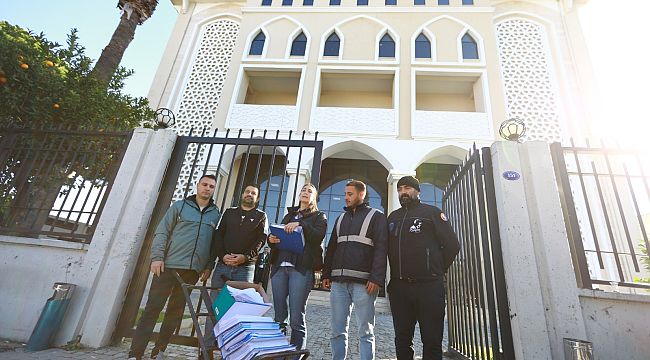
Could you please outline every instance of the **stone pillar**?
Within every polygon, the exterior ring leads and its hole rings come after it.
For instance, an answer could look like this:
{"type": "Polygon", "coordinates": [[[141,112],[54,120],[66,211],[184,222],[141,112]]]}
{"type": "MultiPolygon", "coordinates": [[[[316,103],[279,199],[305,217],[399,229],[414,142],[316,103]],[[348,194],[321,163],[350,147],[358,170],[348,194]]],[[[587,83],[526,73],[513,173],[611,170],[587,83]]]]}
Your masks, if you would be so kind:
{"type": "Polygon", "coordinates": [[[507,142],[497,142],[491,146],[494,167],[495,193],[498,211],[503,258],[516,359],[563,359],[563,338],[587,339],[573,268],[554,171],[548,144],[541,142],[529,142],[522,144],[507,142]],[[520,174],[520,178],[515,180],[505,180],[504,171],[514,171],[520,174]]]}
{"type": "Polygon", "coordinates": [[[64,344],[68,341],[79,338],[82,344],[92,347],[101,347],[109,343],[122,307],[127,287],[130,281],[158,194],[160,186],[176,140],[176,135],[173,130],[164,130],[136,129],[134,132],[96,228],[93,238],[79,271],[70,282],[78,285],[63,325],[57,337],[56,344],[64,344]]]}
{"type": "Polygon", "coordinates": [[[386,215],[395,210],[401,207],[397,190],[397,183],[402,177],[407,176],[415,176],[416,174],[415,170],[410,171],[406,170],[399,170],[391,169],[389,173],[387,180],[388,186],[388,207],[386,210],[386,215]]]}

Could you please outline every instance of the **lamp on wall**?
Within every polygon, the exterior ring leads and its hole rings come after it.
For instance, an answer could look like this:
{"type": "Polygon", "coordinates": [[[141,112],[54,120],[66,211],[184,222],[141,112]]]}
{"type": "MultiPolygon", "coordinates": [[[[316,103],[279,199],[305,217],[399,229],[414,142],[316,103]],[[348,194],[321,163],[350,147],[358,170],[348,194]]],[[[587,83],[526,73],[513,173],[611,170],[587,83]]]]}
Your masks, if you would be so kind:
{"type": "Polygon", "coordinates": [[[499,133],[502,138],[509,141],[521,142],[526,133],[527,128],[523,120],[516,118],[511,118],[502,122],[499,129],[499,133]]]}
{"type": "Polygon", "coordinates": [[[175,115],[170,109],[166,108],[158,108],[155,112],[155,124],[157,128],[162,128],[164,129],[173,126],[175,123],[175,115]]]}

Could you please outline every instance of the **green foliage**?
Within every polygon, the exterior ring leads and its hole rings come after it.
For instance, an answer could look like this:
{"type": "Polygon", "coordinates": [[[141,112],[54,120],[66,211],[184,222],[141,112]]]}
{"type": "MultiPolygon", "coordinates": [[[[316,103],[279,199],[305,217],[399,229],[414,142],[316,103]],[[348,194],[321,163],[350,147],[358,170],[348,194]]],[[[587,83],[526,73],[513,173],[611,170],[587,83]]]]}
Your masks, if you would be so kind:
{"type": "Polygon", "coordinates": [[[150,123],[154,117],[154,112],[149,108],[147,99],[134,97],[122,93],[125,79],[133,72],[120,67],[107,86],[91,75],[92,60],[84,54],[85,48],[78,43],[77,31],[73,29],[68,36],[66,48],[46,39],[43,33],[36,35],[31,32],[3,21],[0,25],[0,105],[0,126],[10,125],[31,128],[42,126],[61,126],[73,129],[130,129],[150,123]]]}
{"type": "MultiPolygon", "coordinates": [[[[642,240],[640,245],[639,246],[642,256],[640,256],[640,259],[643,267],[649,272],[650,272],[650,258],[648,252],[648,250],[645,245],[645,241],[642,240]]],[[[638,277],[634,279],[635,282],[650,283],[650,277],[648,278],[638,278],[638,277]]]]}

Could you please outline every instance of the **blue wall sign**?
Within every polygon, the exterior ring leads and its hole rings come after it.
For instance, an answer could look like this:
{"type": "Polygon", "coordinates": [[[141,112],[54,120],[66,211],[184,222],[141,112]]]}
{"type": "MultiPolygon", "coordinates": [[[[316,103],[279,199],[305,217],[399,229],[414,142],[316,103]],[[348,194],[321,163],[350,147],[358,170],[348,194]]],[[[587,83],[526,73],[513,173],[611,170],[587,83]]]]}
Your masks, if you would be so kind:
{"type": "Polygon", "coordinates": [[[504,171],[502,175],[504,179],[514,181],[520,179],[520,177],[521,177],[519,173],[515,171],[504,171]]]}

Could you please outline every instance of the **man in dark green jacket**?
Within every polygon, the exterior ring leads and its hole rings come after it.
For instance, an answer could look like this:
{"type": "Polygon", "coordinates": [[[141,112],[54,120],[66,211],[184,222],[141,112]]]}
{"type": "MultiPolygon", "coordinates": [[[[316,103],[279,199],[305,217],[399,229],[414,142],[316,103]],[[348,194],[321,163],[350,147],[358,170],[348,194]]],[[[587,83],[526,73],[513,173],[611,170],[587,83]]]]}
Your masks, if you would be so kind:
{"type": "Polygon", "coordinates": [[[195,284],[200,277],[204,281],[208,279],[215,262],[210,260],[212,236],[220,218],[220,211],[215,205],[212,197],[215,191],[216,179],[213,175],[204,175],[199,180],[197,187],[197,194],[176,202],[170,207],[156,229],[151,252],[151,271],[154,275],[151,285],[146,306],[135,332],[129,354],[129,359],[141,359],[158,317],[169,297],[165,315],[156,344],[151,354],[152,358],[161,359],[174,329],[180,324],[185,306],[185,299],[180,285],[172,273],[176,272],[186,283],[195,284]]]}

